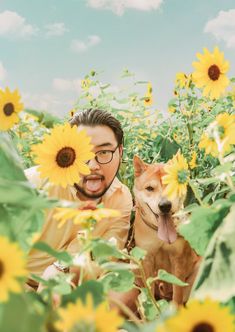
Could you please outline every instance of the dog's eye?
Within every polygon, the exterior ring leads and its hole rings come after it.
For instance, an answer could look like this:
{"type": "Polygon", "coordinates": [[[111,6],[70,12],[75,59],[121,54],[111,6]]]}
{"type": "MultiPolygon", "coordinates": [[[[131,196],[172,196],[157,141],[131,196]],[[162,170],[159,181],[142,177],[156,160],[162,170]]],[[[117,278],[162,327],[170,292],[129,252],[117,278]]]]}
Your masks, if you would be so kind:
{"type": "Polygon", "coordinates": [[[151,186],[149,186],[145,188],[146,190],[150,192],[154,191],[154,188],[151,186]]]}

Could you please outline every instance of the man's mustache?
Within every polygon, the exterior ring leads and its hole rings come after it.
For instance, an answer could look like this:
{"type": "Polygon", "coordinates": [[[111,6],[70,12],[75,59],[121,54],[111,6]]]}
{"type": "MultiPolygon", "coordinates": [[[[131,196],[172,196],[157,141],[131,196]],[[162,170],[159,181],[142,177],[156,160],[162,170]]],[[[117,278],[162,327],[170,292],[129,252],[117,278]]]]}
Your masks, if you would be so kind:
{"type": "Polygon", "coordinates": [[[83,182],[85,182],[89,180],[98,179],[96,178],[103,180],[106,178],[102,175],[95,173],[92,174],[88,174],[90,175],[84,177],[83,180],[83,182]]]}

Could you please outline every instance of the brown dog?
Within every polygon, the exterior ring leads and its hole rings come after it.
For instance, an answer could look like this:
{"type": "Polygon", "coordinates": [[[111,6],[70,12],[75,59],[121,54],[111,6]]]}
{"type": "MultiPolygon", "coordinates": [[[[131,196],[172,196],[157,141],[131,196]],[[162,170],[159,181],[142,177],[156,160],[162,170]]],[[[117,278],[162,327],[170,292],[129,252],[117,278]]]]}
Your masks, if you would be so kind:
{"type": "Polygon", "coordinates": [[[164,164],[153,164],[149,165],[143,162],[139,157],[135,156],[134,161],[135,178],[134,187],[134,192],[136,203],[136,215],[134,225],[134,237],[136,246],[146,250],[147,254],[143,263],[146,277],[156,277],[159,269],[163,269],[179,278],[181,280],[190,284],[186,287],[182,287],[162,282],[154,282],[152,290],[157,299],[162,298],[173,300],[177,305],[185,303],[188,299],[198,268],[200,259],[184,238],[177,233],[177,224],[181,221],[173,215],[183,206],[184,198],[169,201],[164,195],[164,187],[162,183],[162,177],[164,174],[164,164]]]}

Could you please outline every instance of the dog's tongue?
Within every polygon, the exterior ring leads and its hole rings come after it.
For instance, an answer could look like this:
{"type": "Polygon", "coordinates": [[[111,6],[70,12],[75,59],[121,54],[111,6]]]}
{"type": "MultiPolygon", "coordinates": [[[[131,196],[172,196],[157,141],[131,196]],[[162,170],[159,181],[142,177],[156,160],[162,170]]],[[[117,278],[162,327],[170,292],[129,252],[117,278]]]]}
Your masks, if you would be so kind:
{"type": "Polygon", "coordinates": [[[101,187],[101,181],[102,183],[101,179],[89,179],[91,180],[87,180],[86,183],[86,188],[90,191],[94,192],[98,191],[101,187]]]}
{"type": "Polygon", "coordinates": [[[168,243],[172,243],[176,241],[177,235],[174,224],[172,218],[168,216],[161,215],[159,216],[158,229],[158,237],[163,241],[168,243]]]}

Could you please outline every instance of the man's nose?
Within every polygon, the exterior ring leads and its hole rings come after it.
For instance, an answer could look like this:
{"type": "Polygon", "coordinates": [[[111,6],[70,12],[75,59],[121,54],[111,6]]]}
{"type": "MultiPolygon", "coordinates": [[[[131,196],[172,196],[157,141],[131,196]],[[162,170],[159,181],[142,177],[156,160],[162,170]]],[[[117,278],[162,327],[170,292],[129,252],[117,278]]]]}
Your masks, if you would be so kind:
{"type": "Polygon", "coordinates": [[[91,171],[93,171],[99,169],[100,167],[99,163],[97,162],[95,158],[92,159],[88,161],[90,162],[87,163],[91,171]]]}

